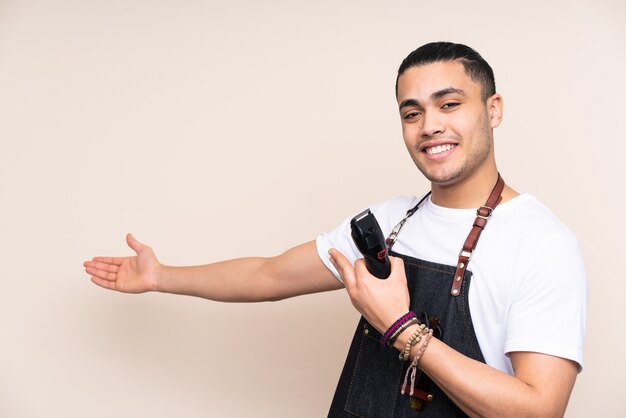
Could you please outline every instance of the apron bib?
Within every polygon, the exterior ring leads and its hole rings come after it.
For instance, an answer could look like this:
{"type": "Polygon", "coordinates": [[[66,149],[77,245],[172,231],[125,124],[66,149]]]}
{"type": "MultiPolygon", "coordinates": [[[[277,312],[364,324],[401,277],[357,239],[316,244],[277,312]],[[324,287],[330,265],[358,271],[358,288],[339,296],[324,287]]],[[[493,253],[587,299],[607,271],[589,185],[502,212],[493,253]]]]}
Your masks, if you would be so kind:
{"type": "MultiPolygon", "coordinates": [[[[414,402],[408,394],[401,395],[400,392],[406,370],[410,363],[399,361],[397,350],[380,345],[381,334],[361,316],[350,348],[329,413],[328,417],[459,417],[466,416],[433,382],[429,382],[424,391],[432,395],[432,403],[425,402],[421,412],[410,405],[414,402]]],[[[453,297],[450,293],[456,267],[429,262],[391,252],[394,257],[401,257],[404,261],[409,291],[411,298],[410,309],[416,313],[422,322],[427,318],[432,323],[436,321],[441,330],[441,340],[464,355],[485,363],[475,334],[467,301],[467,297],[471,279],[471,272],[466,271],[459,296],[453,297]]],[[[420,371],[415,381],[420,381],[420,371]]]]}
{"type": "MultiPolygon", "coordinates": [[[[419,370],[416,379],[416,393],[412,396],[400,394],[405,373],[411,362],[399,362],[397,350],[380,345],[382,335],[361,316],[353,338],[328,415],[332,418],[339,417],[397,418],[412,417],[463,417],[467,416],[448,396],[419,370]]],[[[494,209],[501,199],[500,195],[504,186],[503,180],[498,175],[498,180],[485,206],[479,207],[473,227],[459,255],[459,261],[455,267],[418,259],[391,251],[390,255],[403,258],[410,300],[410,310],[416,313],[419,320],[435,331],[433,335],[460,353],[477,361],[485,362],[476,337],[469,308],[468,297],[472,273],[466,269],[479,237],[494,209]]],[[[417,210],[428,194],[411,210],[392,232],[387,241],[390,250],[406,220],[417,210]]]]}

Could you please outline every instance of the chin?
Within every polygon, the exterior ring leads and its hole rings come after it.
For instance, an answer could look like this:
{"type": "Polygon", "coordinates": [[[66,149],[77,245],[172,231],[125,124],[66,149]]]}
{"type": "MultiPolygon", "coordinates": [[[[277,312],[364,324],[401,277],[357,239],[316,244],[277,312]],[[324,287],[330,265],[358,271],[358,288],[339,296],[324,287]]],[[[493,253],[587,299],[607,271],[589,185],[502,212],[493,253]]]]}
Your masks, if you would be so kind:
{"type": "Polygon", "coordinates": [[[436,170],[430,171],[426,169],[421,165],[417,165],[418,168],[427,180],[428,179],[431,183],[442,186],[446,186],[455,184],[459,182],[463,179],[464,171],[462,170],[436,170]]]}
{"type": "Polygon", "coordinates": [[[432,176],[427,178],[431,183],[440,186],[451,186],[460,183],[464,178],[460,175],[447,175],[445,176],[432,176]]]}

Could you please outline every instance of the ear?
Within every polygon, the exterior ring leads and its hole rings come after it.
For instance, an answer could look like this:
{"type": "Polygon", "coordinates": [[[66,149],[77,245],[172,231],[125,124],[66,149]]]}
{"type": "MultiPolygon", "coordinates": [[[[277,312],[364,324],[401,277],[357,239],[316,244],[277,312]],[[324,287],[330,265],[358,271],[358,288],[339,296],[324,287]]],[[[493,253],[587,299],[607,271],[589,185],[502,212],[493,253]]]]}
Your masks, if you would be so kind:
{"type": "Polygon", "coordinates": [[[502,120],[503,114],[503,101],[501,95],[496,93],[490,97],[487,101],[487,106],[490,123],[490,128],[495,128],[499,126],[502,120]]]}

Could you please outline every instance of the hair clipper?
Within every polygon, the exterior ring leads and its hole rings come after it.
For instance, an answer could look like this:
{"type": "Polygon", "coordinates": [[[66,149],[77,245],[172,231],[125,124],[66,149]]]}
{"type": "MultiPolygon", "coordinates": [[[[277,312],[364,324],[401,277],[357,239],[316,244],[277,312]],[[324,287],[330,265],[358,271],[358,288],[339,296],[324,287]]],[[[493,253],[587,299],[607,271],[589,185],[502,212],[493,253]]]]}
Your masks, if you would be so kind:
{"type": "Polygon", "coordinates": [[[373,275],[380,279],[386,279],[390,274],[391,268],[384,236],[376,219],[369,209],[367,209],[353,218],[350,223],[352,232],[351,235],[359,251],[363,254],[368,271],[373,275]]]}

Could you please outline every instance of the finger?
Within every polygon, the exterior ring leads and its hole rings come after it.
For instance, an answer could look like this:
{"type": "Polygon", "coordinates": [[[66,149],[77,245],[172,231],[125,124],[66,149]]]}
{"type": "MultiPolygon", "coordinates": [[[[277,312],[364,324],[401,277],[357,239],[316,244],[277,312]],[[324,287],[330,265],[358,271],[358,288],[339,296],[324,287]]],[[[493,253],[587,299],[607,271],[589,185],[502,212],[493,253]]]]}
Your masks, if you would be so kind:
{"type": "Polygon", "coordinates": [[[91,260],[94,262],[101,262],[109,264],[120,265],[121,265],[123,258],[124,257],[95,257],[91,260]]]}
{"type": "Polygon", "coordinates": [[[400,258],[398,257],[394,257],[390,256],[391,271],[394,277],[396,276],[401,277],[405,277],[405,268],[404,261],[400,258]]]}
{"type": "Polygon", "coordinates": [[[115,281],[117,277],[117,275],[118,274],[109,272],[92,267],[88,267],[84,270],[89,274],[93,276],[91,277],[96,277],[104,280],[111,281],[115,281]]]}
{"type": "Polygon", "coordinates": [[[90,261],[86,261],[83,265],[85,266],[83,267],[89,267],[94,268],[99,270],[103,270],[107,272],[113,273],[117,273],[119,269],[119,265],[111,264],[107,263],[90,261]]]}
{"type": "Polygon", "coordinates": [[[332,255],[331,254],[329,249],[329,259],[331,263],[335,268],[339,273],[339,267],[332,255]]]}
{"type": "Polygon", "coordinates": [[[343,280],[343,281],[347,288],[354,286],[355,282],[355,275],[353,266],[350,262],[342,253],[332,247],[329,252],[331,262],[335,267],[337,269],[343,280]]]}
{"type": "Polygon", "coordinates": [[[145,245],[141,243],[137,240],[134,238],[132,234],[128,233],[126,236],[126,240],[128,245],[137,253],[138,253],[143,249],[145,245]]]}
{"type": "Polygon", "coordinates": [[[354,267],[356,277],[362,277],[365,275],[370,275],[371,277],[371,274],[367,268],[367,266],[365,262],[365,259],[361,258],[361,259],[356,260],[354,267]]]}
{"type": "Polygon", "coordinates": [[[95,284],[101,287],[112,290],[116,290],[116,282],[112,281],[108,281],[95,276],[91,276],[91,281],[95,284]]]}

